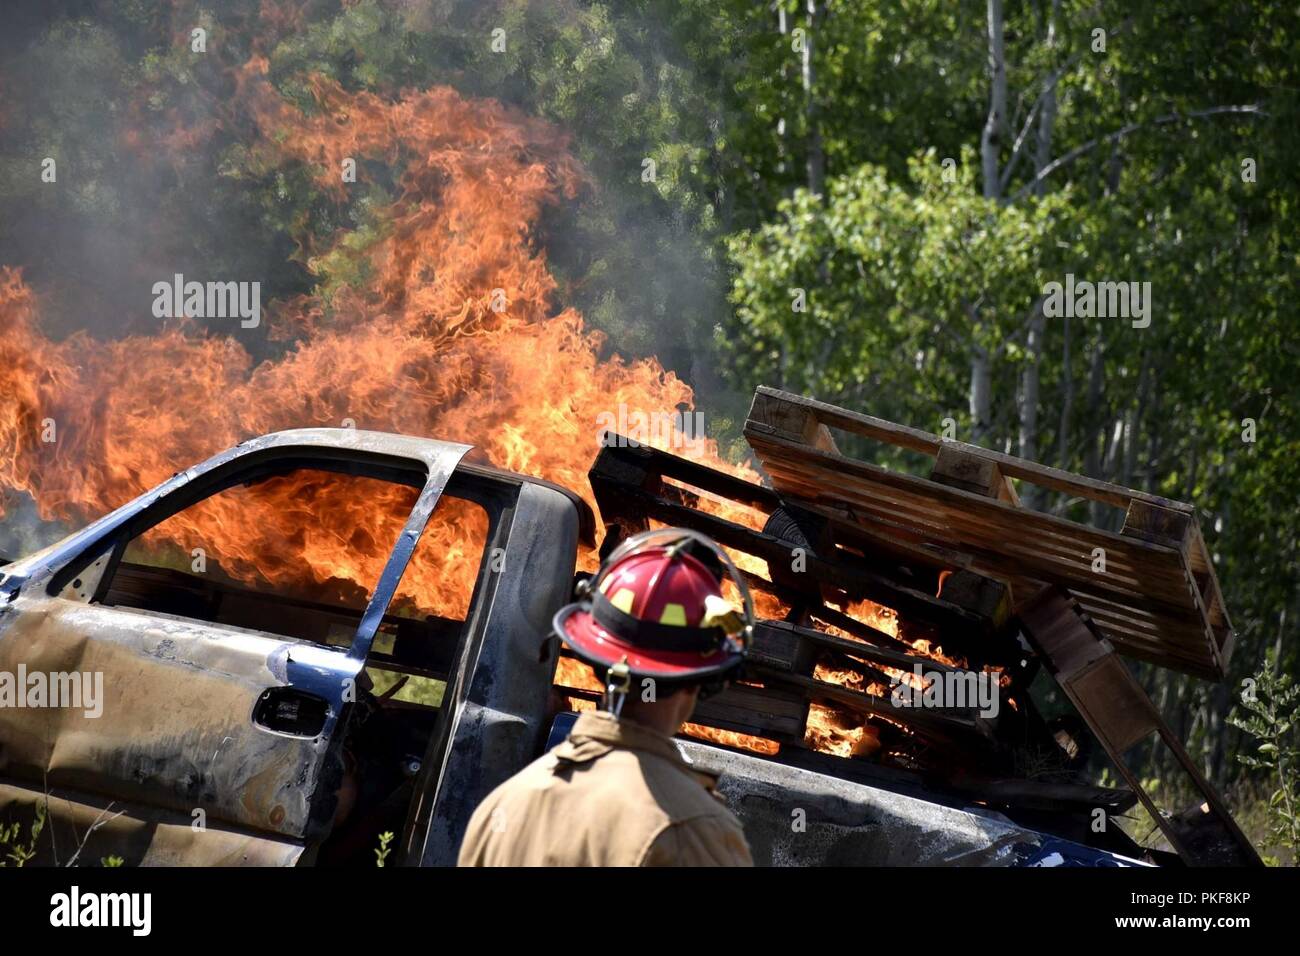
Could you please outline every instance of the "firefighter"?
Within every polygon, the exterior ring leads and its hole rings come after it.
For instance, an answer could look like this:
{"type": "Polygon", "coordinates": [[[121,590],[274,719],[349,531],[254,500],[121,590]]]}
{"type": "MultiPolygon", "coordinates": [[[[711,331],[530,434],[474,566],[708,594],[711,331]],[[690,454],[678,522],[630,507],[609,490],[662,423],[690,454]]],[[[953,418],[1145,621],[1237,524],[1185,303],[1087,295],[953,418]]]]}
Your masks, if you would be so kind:
{"type": "Polygon", "coordinates": [[[753,862],[740,824],[715,791],[716,777],[696,769],[672,738],[690,716],[699,697],[721,690],[742,664],[752,632],[753,610],[748,589],[727,554],[711,539],[692,531],[672,528],[647,532],[628,539],[609,555],[594,578],[578,586],[578,601],[555,614],[554,632],[599,675],[605,687],[603,710],[582,712],[567,739],[494,790],[474,812],[460,851],[459,865],[658,866],[671,865],[750,866],[753,862]],[[736,584],[743,608],[737,609],[722,597],[722,583],[728,577],[736,584]]]}

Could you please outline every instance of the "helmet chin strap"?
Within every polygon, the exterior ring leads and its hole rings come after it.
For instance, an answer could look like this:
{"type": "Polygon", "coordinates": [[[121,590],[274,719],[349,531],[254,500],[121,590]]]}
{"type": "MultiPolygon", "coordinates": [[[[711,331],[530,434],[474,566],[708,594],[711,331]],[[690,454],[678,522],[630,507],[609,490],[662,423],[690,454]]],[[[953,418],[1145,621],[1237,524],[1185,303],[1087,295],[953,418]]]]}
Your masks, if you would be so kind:
{"type": "Polygon", "coordinates": [[[631,685],[631,673],[627,663],[627,659],[625,655],[620,662],[609,667],[607,673],[604,697],[604,709],[619,719],[631,685]]]}

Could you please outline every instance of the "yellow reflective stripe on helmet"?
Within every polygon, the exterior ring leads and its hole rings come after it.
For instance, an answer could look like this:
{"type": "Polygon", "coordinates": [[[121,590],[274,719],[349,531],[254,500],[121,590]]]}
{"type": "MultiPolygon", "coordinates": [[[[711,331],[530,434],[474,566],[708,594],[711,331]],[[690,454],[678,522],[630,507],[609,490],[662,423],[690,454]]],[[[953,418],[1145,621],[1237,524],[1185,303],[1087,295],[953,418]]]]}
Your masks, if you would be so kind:
{"type": "Polygon", "coordinates": [[[685,610],[683,605],[675,603],[668,603],[664,607],[659,623],[669,625],[686,626],[687,622],[685,610]]]}

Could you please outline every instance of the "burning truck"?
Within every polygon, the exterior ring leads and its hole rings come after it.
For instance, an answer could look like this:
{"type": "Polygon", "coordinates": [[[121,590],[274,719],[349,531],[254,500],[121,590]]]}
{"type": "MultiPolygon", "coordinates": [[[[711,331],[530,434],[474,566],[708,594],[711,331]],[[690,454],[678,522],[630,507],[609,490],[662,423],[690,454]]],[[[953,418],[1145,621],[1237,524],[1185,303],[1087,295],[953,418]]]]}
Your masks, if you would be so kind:
{"type": "MultiPolygon", "coordinates": [[[[1232,652],[1232,629],[1191,508],[775,391],[759,389],[744,432],[758,465],[734,466],[681,418],[666,442],[597,441],[593,422],[633,432],[635,411],[694,408],[692,388],[653,358],[621,359],[569,303],[539,241],[543,217],[590,186],[561,129],[503,105],[438,87],[381,96],[313,74],[291,98],[277,91],[267,57],[254,51],[194,119],[127,131],[117,146],[144,170],[179,168],[224,128],[236,129],[250,175],[301,174],[346,228],[292,235],[307,290],[246,310],[225,308],[224,326],[197,327],[190,316],[113,335],[46,332],[41,317],[51,298],[8,265],[0,274],[0,504],[25,494],[37,519],[86,528],[0,570],[0,673],[53,676],[86,707],[0,707],[0,819],[29,818],[36,804],[50,808],[42,860],[120,856],[128,863],[371,863],[377,833],[394,832],[394,863],[448,864],[473,807],[491,787],[535,756],[598,696],[590,671],[547,638],[552,613],[622,537],[655,524],[688,525],[721,541],[747,576],[761,619],[745,679],[702,705],[680,743],[700,765],[716,771],[761,863],[1254,862],[1254,852],[1126,669],[1122,656],[1218,681],[1232,652]],[[1202,798],[1190,812],[1166,813],[1127,769],[1126,752],[1168,746],[1202,798]],[[1014,482],[1029,482],[1125,512],[1120,534],[1018,507],[1014,482]],[[1174,852],[1143,851],[1114,821],[1141,801],[1174,852]],[[389,173],[357,211],[339,170],[356,163],[389,173]],[[918,457],[907,473],[869,465],[856,446],[872,440],[918,457]],[[1126,788],[1093,787],[1081,772],[1096,745],[1115,762],[1126,788]],[[1076,713],[1042,717],[1029,691],[1039,681],[1057,685],[1076,713]],[[962,703],[933,699],[937,686],[974,689],[962,703]],[[102,673],[102,693],[71,678],[102,673]]],[[[141,283],[142,294],[174,289],[155,314],[190,313],[171,267],[141,283]]]]}
{"type": "Polygon", "coordinates": [[[481,462],[467,444],[344,428],[286,430],[251,439],[182,472],[54,545],[5,567],[0,582],[0,672],[48,675],[63,688],[80,675],[103,674],[95,707],[39,706],[0,709],[0,816],[48,809],[41,862],[120,855],[128,864],[368,865],[380,833],[395,833],[393,863],[452,864],[471,811],[491,789],[564,736],[577,713],[600,699],[595,676],[548,631],[580,576],[629,534],[667,524],[706,532],[730,551],[755,597],[759,620],[744,677],[700,706],[679,742],[692,761],[715,773],[761,865],[1024,865],[1257,864],[1258,856],[1125,665],[1124,657],[1220,680],[1232,649],[1232,628],[1191,507],[766,388],[755,395],[744,433],[764,473],[714,466],[606,433],[587,477],[591,495],[481,462]],[[1160,808],[1127,764],[1136,746],[1168,746],[1202,800],[1183,813],[1160,808]],[[1015,483],[1029,482],[1126,509],[1122,532],[1106,531],[1021,507],[1015,483]],[[925,475],[879,467],[839,448],[846,437],[929,456],[925,475]],[[1115,820],[1141,802],[1171,849],[1141,848],[1115,820]],[[1096,787],[1081,773],[1092,748],[1104,750],[1128,786],[1096,787]],[[1055,683],[1076,713],[1045,720],[1030,691],[1035,680],[1055,683]]]}

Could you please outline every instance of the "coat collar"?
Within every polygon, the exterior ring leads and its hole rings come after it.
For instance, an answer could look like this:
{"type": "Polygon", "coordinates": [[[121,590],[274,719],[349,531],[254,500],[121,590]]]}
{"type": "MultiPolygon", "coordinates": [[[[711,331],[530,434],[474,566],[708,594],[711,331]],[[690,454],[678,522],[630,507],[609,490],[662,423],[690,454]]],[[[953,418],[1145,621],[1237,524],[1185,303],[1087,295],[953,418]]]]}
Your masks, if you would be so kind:
{"type": "Polygon", "coordinates": [[[717,775],[702,771],[692,764],[674,739],[646,726],[627,719],[620,719],[605,711],[584,711],[577,719],[568,738],[553,750],[557,758],[564,762],[587,762],[618,748],[641,751],[658,756],[698,779],[711,792],[718,779],[717,775]]]}

